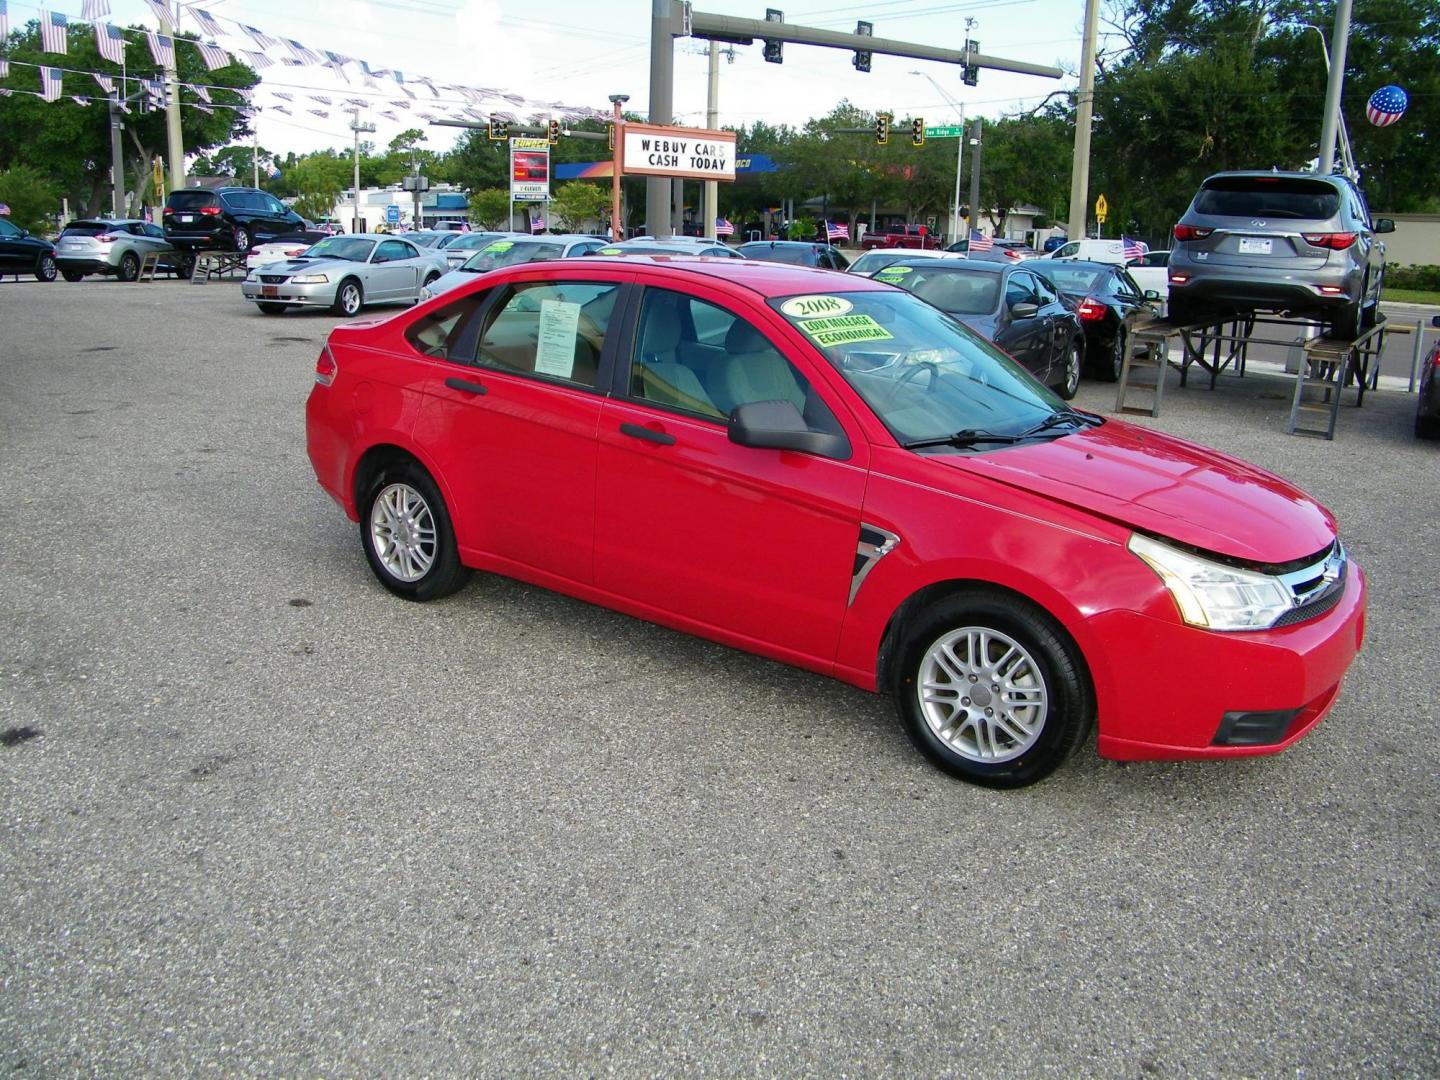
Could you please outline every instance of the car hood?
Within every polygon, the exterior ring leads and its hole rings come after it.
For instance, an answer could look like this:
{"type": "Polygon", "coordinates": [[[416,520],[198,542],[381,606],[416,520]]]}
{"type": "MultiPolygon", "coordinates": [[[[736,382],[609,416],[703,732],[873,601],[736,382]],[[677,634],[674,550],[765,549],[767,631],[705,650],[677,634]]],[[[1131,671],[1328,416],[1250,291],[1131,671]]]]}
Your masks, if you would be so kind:
{"type": "Polygon", "coordinates": [[[938,455],[934,460],[1104,516],[1125,526],[1218,554],[1263,564],[1278,564],[1312,555],[1334,542],[1336,527],[1331,513],[1299,489],[1275,474],[1213,450],[1147,429],[1112,420],[1099,427],[979,455],[938,455]]]}
{"type": "Polygon", "coordinates": [[[292,258],[279,260],[273,263],[267,263],[265,269],[273,273],[297,274],[302,273],[322,273],[339,268],[357,268],[366,265],[348,260],[328,258],[292,258]]]}
{"type": "Polygon", "coordinates": [[[429,286],[431,293],[436,295],[456,288],[481,276],[481,272],[453,270],[440,277],[429,286]]]}

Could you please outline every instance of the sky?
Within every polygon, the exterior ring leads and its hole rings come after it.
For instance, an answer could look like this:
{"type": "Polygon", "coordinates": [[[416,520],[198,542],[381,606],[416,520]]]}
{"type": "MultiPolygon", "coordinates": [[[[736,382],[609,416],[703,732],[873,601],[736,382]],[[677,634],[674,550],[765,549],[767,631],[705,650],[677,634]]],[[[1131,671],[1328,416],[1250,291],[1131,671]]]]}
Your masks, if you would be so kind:
{"type": "MultiPolygon", "coordinates": [[[[398,68],[418,95],[414,107],[458,114],[460,106],[427,103],[428,91],[412,84],[422,74],[438,82],[498,88],[533,99],[608,109],[609,94],[629,93],[628,110],[647,112],[651,0],[303,0],[203,0],[201,5],[237,36],[216,39],[223,47],[256,49],[232,21],[369,62],[373,68],[398,68]]],[[[892,110],[898,121],[918,114],[931,124],[956,122],[956,102],[971,116],[995,117],[1034,106],[1052,91],[1073,88],[1075,82],[981,70],[978,87],[963,86],[956,66],[877,55],[868,75],[853,70],[850,52],[786,44],[783,65],[766,64],[758,45],[733,47],[733,62],[722,58],[719,93],[721,126],[766,122],[798,124],[827,112],[843,97],[866,110],[892,110]]],[[[784,8],[786,22],[853,32],[857,17],[873,22],[875,35],[960,49],[966,36],[966,17],[976,20],[971,33],[986,54],[1075,70],[1079,59],[1084,0],[882,0],[857,6],[841,0],[794,0],[796,8],[784,8]]],[[[281,67],[262,70],[257,124],[261,145],[278,154],[352,145],[348,113],[304,99],[306,94],[374,99],[377,109],[404,96],[386,79],[381,94],[363,89],[352,65],[349,85],[322,67],[281,67]],[[276,90],[295,96],[288,104],[272,96],[276,90]],[[311,106],[330,112],[324,119],[306,112],[311,106]],[[272,111],[276,104],[292,109],[289,117],[272,111]]],[[[706,107],[706,42],[679,38],[675,50],[675,122],[703,127],[706,107]]],[[[697,10],[763,19],[766,5],[758,0],[695,0],[697,10]]],[[[155,19],[143,0],[111,0],[111,22],[154,26],[155,19]]],[[[372,140],[381,147],[407,126],[427,126],[412,113],[393,123],[370,110],[365,117],[378,125],[372,140]]],[[[458,134],[452,129],[427,128],[429,147],[448,150],[458,134]]],[[[12,24],[33,16],[39,5],[10,0],[12,24]]],[[[50,7],[78,20],[81,0],[51,0],[50,7]]],[[[267,53],[278,60],[284,48],[270,48],[267,53]]]]}

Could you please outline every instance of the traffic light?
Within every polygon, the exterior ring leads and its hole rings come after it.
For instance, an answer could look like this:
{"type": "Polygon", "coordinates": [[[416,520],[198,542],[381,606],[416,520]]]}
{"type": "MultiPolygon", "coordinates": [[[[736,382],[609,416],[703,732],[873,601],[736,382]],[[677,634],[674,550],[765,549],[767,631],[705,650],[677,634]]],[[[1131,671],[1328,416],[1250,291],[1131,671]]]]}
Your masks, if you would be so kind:
{"type": "MultiPolygon", "coordinates": [[[[964,85],[973,86],[978,85],[978,67],[968,63],[962,63],[961,68],[962,81],[964,85]]],[[[980,43],[967,38],[964,44],[964,51],[968,57],[972,52],[980,52],[980,43]]]]}
{"type": "MultiPolygon", "coordinates": [[[[764,39],[763,59],[767,62],[779,64],[783,62],[783,42],[776,40],[764,39]]],[[[785,17],[780,9],[766,8],[766,22],[783,23],[785,17]]]]}
{"type": "Polygon", "coordinates": [[[911,131],[912,145],[917,146],[923,145],[925,138],[925,124],[922,118],[914,118],[911,122],[911,131]]]}
{"type": "Polygon", "coordinates": [[[875,121],[875,140],[878,145],[887,145],[889,140],[892,117],[890,114],[878,114],[875,121]]]}
{"type": "MultiPolygon", "coordinates": [[[[852,59],[854,66],[858,71],[867,73],[871,71],[872,52],[868,51],[856,51],[852,59]]],[[[873,24],[865,21],[857,21],[855,33],[862,36],[873,36],[873,24]]]]}
{"type": "Polygon", "coordinates": [[[506,141],[509,137],[509,122],[504,120],[498,119],[492,116],[489,121],[488,135],[490,140],[499,141],[506,141]]]}
{"type": "Polygon", "coordinates": [[[550,119],[548,126],[548,142],[553,145],[558,142],[561,132],[561,126],[559,121],[555,119],[550,119]]]}

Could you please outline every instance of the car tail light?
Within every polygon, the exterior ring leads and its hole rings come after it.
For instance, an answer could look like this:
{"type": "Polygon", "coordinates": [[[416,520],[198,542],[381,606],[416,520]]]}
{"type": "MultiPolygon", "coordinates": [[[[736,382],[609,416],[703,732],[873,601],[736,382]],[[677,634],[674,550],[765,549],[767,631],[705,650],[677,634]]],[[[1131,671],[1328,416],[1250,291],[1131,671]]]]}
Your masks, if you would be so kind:
{"type": "Polygon", "coordinates": [[[333,384],[334,379],[338,373],[338,366],[327,343],[317,361],[315,371],[315,383],[325,386],[329,386],[333,384]]]}
{"type": "Polygon", "coordinates": [[[1175,240],[1181,242],[1202,240],[1207,238],[1214,232],[1214,228],[1204,228],[1180,224],[1174,226],[1173,233],[1175,240]]]}
{"type": "Polygon", "coordinates": [[[202,215],[211,216],[215,216],[220,214],[222,210],[218,207],[212,206],[201,207],[199,211],[202,215]]]}
{"type": "Polygon", "coordinates": [[[1350,247],[1356,241],[1358,234],[1354,232],[1339,232],[1335,233],[1302,233],[1303,238],[1309,245],[1335,250],[1344,250],[1350,247]]]}
{"type": "Polygon", "coordinates": [[[1080,318],[1086,321],[1103,320],[1107,312],[1107,306],[1092,297],[1086,297],[1079,305],[1077,310],[1080,318]]]}
{"type": "Polygon", "coordinates": [[[1343,295],[1345,290],[1341,286],[1325,285],[1321,285],[1318,290],[1324,295],[1343,295]]]}
{"type": "Polygon", "coordinates": [[[1022,254],[1018,251],[1014,249],[1005,249],[1004,254],[1009,258],[1013,260],[1019,260],[1023,258],[1022,254]]]}
{"type": "Polygon", "coordinates": [[[1185,284],[1189,279],[1189,275],[1181,274],[1171,274],[1168,279],[1171,284],[1185,284]]]}
{"type": "Polygon", "coordinates": [[[100,234],[95,237],[96,241],[100,243],[113,243],[117,238],[115,234],[103,233],[105,234],[100,234]]]}
{"type": "Polygon", "coordinates": [[[246,253],[247,258],[256,256],[260,254],[258,248],[252,248],[248,249],[246,253]]]}

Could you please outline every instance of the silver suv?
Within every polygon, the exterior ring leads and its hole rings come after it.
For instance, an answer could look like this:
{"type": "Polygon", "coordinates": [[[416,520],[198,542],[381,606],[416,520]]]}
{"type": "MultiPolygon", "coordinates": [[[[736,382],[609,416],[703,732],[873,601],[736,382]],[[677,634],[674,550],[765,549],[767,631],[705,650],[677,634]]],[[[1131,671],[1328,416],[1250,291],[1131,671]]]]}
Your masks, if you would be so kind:
{"type": "Polygon", "coordinates": [[[1384,270],[1384,246],[1375,236],[1395,229],[1391,219],[1372,220],[1360,188],[1344,176],[1256,171],[1219,173],[1206,179],[1174,231],[1174,243],[1169,261],[1169,318],[1180,323],[1197,322],[1216,313],[1277,311],[1316,316],[1330,323],[1333,336],[1349,341],[1376,320],[1384,270]]]}
{"type": "Polygon", "coordinates": [[[61,233],[56,244],[56,257],[60,272],[67,281],[76,282],[91,274],[113,276],[122,281],[134,281],[138,276],[146,253],[160,253],[160,267],[182,277],[189,277],[195,259],[190,253],[178,251],[166,240],[161,226],[135,219],[94,219],[71,221],[61,233]]]}

